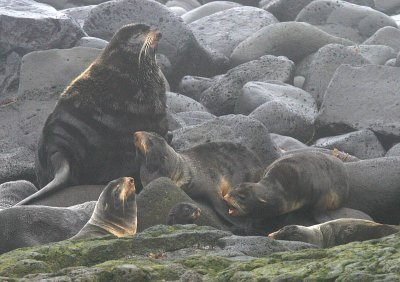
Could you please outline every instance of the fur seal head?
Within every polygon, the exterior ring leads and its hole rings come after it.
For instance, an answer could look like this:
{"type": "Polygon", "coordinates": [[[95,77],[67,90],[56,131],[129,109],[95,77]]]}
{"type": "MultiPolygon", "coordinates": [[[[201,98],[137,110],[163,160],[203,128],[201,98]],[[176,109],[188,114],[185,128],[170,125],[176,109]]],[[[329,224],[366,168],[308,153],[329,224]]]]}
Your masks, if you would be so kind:
{"type": "MultiPolygon", "coordinates": [[[[104,189],[99,198],[92,215],[87,224],[102,230],[114,235],[118,237],[122,237],[136,234],[137,224],[137,218],[136,191],[134,181],[134,179],[130,177],[121,177],[121,178],[111,181],[104,189]]],[[[86,224],[80,232],[81,233],[85,231],[86,224]]]]}
{"type": "Polygon", "coordinates": [[[173,207],[171,209],[167,217],[166,223],[167,225],[182,224],[191,224],[195,222],[200,216],[201,214],[201,209],[199,208],[195,205],[190,203],[182,202],[183,203],[179,203],[173,207]]]}

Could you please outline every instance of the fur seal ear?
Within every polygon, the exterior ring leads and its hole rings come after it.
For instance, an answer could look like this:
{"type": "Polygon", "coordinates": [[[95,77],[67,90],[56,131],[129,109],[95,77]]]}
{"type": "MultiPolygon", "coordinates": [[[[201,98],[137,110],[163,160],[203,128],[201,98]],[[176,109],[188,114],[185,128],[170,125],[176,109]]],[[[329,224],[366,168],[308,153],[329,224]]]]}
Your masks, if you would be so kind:
{"type": "Polygon", "coordinates": [[[137,148],[145,157],[148,151],[148,147],[147,144],[148,138],[146,135],[146,133],[142,131],[139,131],[134,133],[134,143],[136,148],[137,148]]]}

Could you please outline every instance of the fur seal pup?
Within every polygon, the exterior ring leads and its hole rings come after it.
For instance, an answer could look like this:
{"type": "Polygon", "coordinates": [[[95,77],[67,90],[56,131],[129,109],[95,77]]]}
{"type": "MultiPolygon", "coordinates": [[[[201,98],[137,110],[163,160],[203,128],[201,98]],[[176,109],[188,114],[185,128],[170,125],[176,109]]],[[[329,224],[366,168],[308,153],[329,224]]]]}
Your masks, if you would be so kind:
{"type": "Polygon", "coordinates": [[[111,234],[118,237],[131,236],[136,234],[137,226],[137,211],[135,187],[134,179],[130,177],[123,177],[112,181],[105,187],[98,200],[92,215],[91,217],[84,227],[74,236],[69,239],[73,240],[97,237],[111,234]]]}
{"type": "Polygon", "coordinates": [[[229,204],[229,214],[232,216],[240,216],[249,215],[260,218],[271,218],[301,209],[310,209],[317,212],[321,211],[332,210],[341,207],[346,200],[349,192],[348,177],[346,169],[342,161],[335,157],[318,152],[303,152],[282,157],[274,162],[266,168],[264,177],[258,183],[242,183],[232,188],[224,196],[225,201],[229,204]]]}
{"type": "Polygon", "coordinates": [[[65,89],[56,105],[54,110],[45,123],[39,142],[36,158],[36,172],[39,184],[42,189],[33,195],[20,202],[19,205],[28,204],[34,199],[40,198],[47,193],[69,186],[87,184],[106,184],[111,180],[126,175],[133,176],[140,185],[139,166],[135,161],[135,148],[132,141],[132,133],[141,130],[147,130],[156,132],[163,136],[167,136],[166,102],[165,85],[155,60],[156,49],[161,35],[158,30],[151,30],[149,26],[142,24],[131,24],[123,27],[116,32],[111,40],[99,57],[65,89]]]}
{"type": "Polygon", "coordinates": [[[222,196],[224,192],[229,186],[241,183],[245,181],[259,181],[261,174],[261,165],[260,161],[254,153],[242,145],[228,142],[213,142],[202,144],[178,153],[162,138],[157,134],[141,131],[134,134],[134,142],[137,149],[137,154],[141,164],[140,173],[143,186],[158,177],[168,177],[190,197],[194,200],[199,201],[212,207],[221,218],[231,224],[237,224],[238,220],[233,218],[228,215],[228,207],[222,196]]]}
{"type": "Polygon", "coordinates": [[[179,203],[171,208],[167,217],[166,222],[167,225],[184,224],[192,224],[200,217],[201,213],[201,209],[199,208],[195,205],[190,203],[182,202],[183,203],[179,203]]]}
{"type": "Polygon", "coordinates": [[[400,232],[400,226],[381,224],[372,221],[359,219],[339,219],[308,227],[299,225],[292,225],[286,226],[279,230],[268,235],[272,239],[282,240],[299,241],[313,244],[323,248],[345,244],[356,241],[362,241],[379,238],[400,232]]]}

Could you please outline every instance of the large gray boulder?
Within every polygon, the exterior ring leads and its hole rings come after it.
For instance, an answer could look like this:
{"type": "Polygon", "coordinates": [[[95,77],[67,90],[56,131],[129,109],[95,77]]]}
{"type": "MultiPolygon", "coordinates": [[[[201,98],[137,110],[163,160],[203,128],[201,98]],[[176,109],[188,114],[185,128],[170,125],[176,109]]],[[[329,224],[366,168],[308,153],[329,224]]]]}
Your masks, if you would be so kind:
{"type": "Polygon", "coordinates": [[[178,151],[184,150],[207,142],[214,142],[218,141],[223,142],[232,142],[241,144],[254,152],[260,159],[265,166],[269,164],[280,156],[279,150],[270,138],[268,130],[257,120],[241,115],[227,115],[210,120],[195,126],[186,127],[173,131],[173,139],[171,145],[178,151]]]}
{"type": "Polygon", "coordinates": [[[208,112],[206,108],[203,105],[196,101],[186,96],[176,93],[171,92],[167,92],[166,94],[167,98],[167,106],[169,110],[175,113],[186,112],[195,111],[199,111],[208,112]]]}
{"type": "Polygon", "coordinates": [[[386,152],[382,145],[374,133],[370,130],[361,130],[353,132],[336,136],[327,137],[321,138],[315,141],[314,146],[322,148],[331,149],[337,149],[344,152],[354,156],[360,159],[368,159],[377,158],[385,156],[386,152]]]}
{"type": "Polygon", "coordinates": [[[400,143],[396,143],[398,144],[393,145],[387,152],[385,156],[388,157],[392,157],[396,156],[400,157],[400,143]]]}
{"type": "Polygon", "coordinates": [[[350,46],[349,49],[354,51],[362,56],[371,63],[374,64],[379,65],[383,65],[389,60],[396,57],[396,53],[394,49],[388,46],[382,45],[356,45],[354,46],[350,46]]]}
{"type": "Polygon", "coordinates": [[[368,64],[370,62],[366,59],[353,48],[337,44],[330,44],[323,47],[316,52],[310,64],[303,89],[313,95],[319,107],[321,105],[327,87],[331,80],[333,75],[338,67],[343,64],[347,64],[357,66],[368,64]]]}
{"type": "Polygon", "coordinates": [[[247,115],[263,104],[274,100],[283,102],[287,104],[291,104],[303,109],[308,112],[312,113],[315,115],[317,111],[317,107],[314,99],[310,94],[303,90],[288,84],[278,81],[256,82],[251,81],[245,84],[242,89],[241,93],[237,100],[235,107],[235,113],[247,115]]]}
{"type": "Polygon", "coordinates": [[[240,94],[240,91],[244,84],[250,81],[258,81],[277,80],[288,83],[292,83],[293,80],[294,66],[293,62],[283,57],[278,57],[267,55],[261,57],[258,59],[245,63],[231,69],[224,75],[215,81],[212,86],[205,90],[201,95],[200,102],[212,113],[216,115],[221,115],[233,113],[236,101],[240,94]]]}
{"type": "Polygon", "coordinates": [[[350,128],[355,129],[369,129],[375,132],[385,135],[400,136],[400,113],[397,106],[400,105],[400,97],[397,90],[400,89],[400,68],[385,66],[368,65],[360,67],[352,67],[347,65],[343,65],[338,68],[333,77],[331,82],[328,87],[317,119],[317,124],[320,130],[330,135],[335,135],[343,133],[350,128]]]}
{"type": "Polygon", "coordinates": [[[296,18],[296,21],[301,22],[306,22],[316,26],[329,33],[336,36],[349,39],[356,42],[362,42],[375,33],[379,29],[386,26],[390,26],[397,27],[395,21],[383,13],[367,7],[357,5],[343,1],[337,0],[315,0],[308,5],[300,12],[296,18]]]}
{"type": "Polygon", "coordinates": [[[217,2],[213,2],[207,3],[186,13],[181,16],[184,22],[185,22],[189,24],[199,19],[213,14],[222,11],[237,7],[240,7],[241,5],[237,3],[229,1],[215,1],[217,2]]]}
{"type": "Polygon", "coordinates": [[[84,23],[88,16],[90,11],[96,6],[94,5],[91,5],[87,6],[77,7],[65,9],[59,11],[74,19],[82,28],[84,24],[84,23]]]}
{"type": "Polygon", "coordinates": [[[270,25],[261,29],[250,36],[238,45],[232,53],[231,58],[231,64],[236,66],[245,62],[256,59],[264,55],[285,56],[291,60],[297,62],[309,55],[315,52],[326,44],[334,43],[346,45],[354,44],[349,40],[333,36],[307,23],[293,22],[285,22],[270,25]]]}
{"type": "Polygon", "coordinates": [[[188,74],[204,76],[211,76],[222,72],[226,69],[227,59],[220,54],[214,53],[200,46],[189,27],[184,23],[180,17],[176,15],[165,6],[153,0],[122,0],[120,1],[109,1],[98,5],[89,12],[89,15],[84,24],[84,30],[91,36],[100,38],[108,41],[117,30],[123,25],[134,22],[143,23],[161,30],[162,36],[159,45],[158,52],[168,57],[172,67],[172,73],[166,74],[169,82],[174,89],[183,76],[188,74]]]}
{"type": "Polygon", "coordinates": [[[77,40],[85,34],[79,25],[73,20],[64,14],[59,12],[54,8],[48,5],[38,3],[32,0],[14,0],[12,1],[2,1],[0,8],[0,56],[9,52],[15,50],[21,55],[31,51],[58,48],[69,48],[73,46],[77,40]]]}
{"type": "Polygon", "coordinates": [[[278,147],[282,152],[289,152],[293,150],[304,149],[308,148],[309,147],[305,144],[294,138],[273,133],[270,133],[271,138],[273,141],[278,147]]]}
{"type": "Polygon", "coordinates": [[[236,46],[248,37],[260,29],[271,24],[278,22],[272,14],[264,10],[257,8],[244,6],[218,12],[193,22],[189,25],[199,42],[210,49],[215,50],[229,57],[236,46]]]}
{"type": "Polygon", "coordinates": [[[217,78],[209,78],[194,76],[186,76],[184,77],[183,77],[178,87],[177,92],[180,93],[197,101],[199,101],[201,97],[202,92],[213,85],[215,83],[216,79],[217,78]]]}
{"type": "MultiPolygon", "coordinates": [[[[293,21],[301,10],[310,3],[315,0],[270,0],[269,3],[264,4],[261,8],[265,9],[275,15],[279,21],[283,22],[284,21],[293,21]]],[[[373,0],[345,0],[348,2],[360,5],[371,7],[373,8],[375,5],[373,0]]]]}
{"type": "Polygon", "coordinates": [[[27,181],[23,180],[14,181],[6,182],[0,185],[0,210],[7,208],[9,208],[13,206],[27,197],[33,194],[38,191],[36,187],[31,183],[27,181]]]}
{"type": "Polygon", "coordinates": [[[202,111],[187,111],[185,112],[181,112],[176,114],[185,124],[185,126],[189,126],[201,124],[202,123],[213,119],[217,117],[215,116],[210,113],[202,111]]]}
{"type": "Polygon", "coordinates": [[[14,99],[18,90],[18,87],[20,71],[21,61],[22,57],[16,52],[13,51],[8,54],[4,56],[0,55],[0,104],[4,104],[7,99],[14,99]]]}
{"type": "Polygon", "coordinates": [[[400,32],[399,28],[391,27],[392,26],[388,26],[380,29],[364,42],[363,44],[368,45],[384,45],[388,46],[392,48],[397,52],[399,52],[400,50],[400,32]]]}
{"type": "Polygon", "coordinates": [[[400,2],[396,0],[374,0],[375,2],[376,9],[383,12],[391,14],[392,13],[395,11],[400,9],[400,2]]]}
{"type": "Polygon", "coordinates": [[[201,4],[196,0],[170,0],[165,3],[166,8],[167,7],[178,7],[182,8],[187,11],[190,11],[197,8],[201,6],[201,4]]]}

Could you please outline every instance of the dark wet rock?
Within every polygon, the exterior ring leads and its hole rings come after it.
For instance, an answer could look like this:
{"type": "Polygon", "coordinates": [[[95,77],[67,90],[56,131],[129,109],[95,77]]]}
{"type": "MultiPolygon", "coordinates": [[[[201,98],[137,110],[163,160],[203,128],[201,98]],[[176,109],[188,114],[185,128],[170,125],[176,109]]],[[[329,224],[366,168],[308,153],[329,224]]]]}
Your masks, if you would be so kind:
{"type": "Polygon", "coordinates": [[[94,5],[91,5],[87,6],[77,7],[65,9],[59,11],[74,19],[82,28],[84,24],[84,23],[88,16],[90,11],[96,6],[94,5]]]}
{"type": "Polygon", "coordinates": [[[334,43],[346,45],[354,44],[349,40],[333,36],[307,23],[295,22],[285,22],[281,23],[272,24],[259,30],[250,36],[238,45],[232,53],[231,58],[231,64],[235,66],[255,59],[265,55],[285,56],[296,63],[310,54],[315,52],[326,44],[334,43]]]}
{"type": "Polygon", "coordinates": [[[400,143],[397,143],[388,150],[385,156],[388,157],[400,156],[400,143]]]}
{"type": "Polygon", "coordinates": [[[16,52],[12,52],[4,56],[0,56],[0,104],[7,103],[7,100],[11,101],[15,97],[18,90],[18,87],[20,72],[21,61],[22,57],[16,52]]]}
{"type": "Polygon", "coordinates": [[[241,115],[228,115],[226,116],[222,116],[195,126],[187,127],[174,131],[173,134],[172,146],[178,151],[190,148],[203,143],[217,141],[239,143],[247,147],[254,152],[261,160],[265,167],[280,156],[279,150],[272,141],[266,128],[257,120],[241,115]]]}
{"type": "Polygon", "coordinates": [[[390,47],[383,45],[358,45],[354,46],[350,46],[348,49],[353,50],[361,55],[372,64],[380,65],[384,65],[388,60],[396,57],[396,53],[394,49],[390,47]]]}
{"type": "Polygon", "coordinates": [[[278,80],[283,82],[290,83],[293,81],[294,65],[291,61],[286,58],[267,55],[261,57],[258,59],[245,63],[229,70],[226,74],[221,77],[210,87],[201,94],[200,102],[212,113],[217,115],[221,115],[233,113],[236,101],[240,94],[240,90],[246,82],[253,81],[257,81],[278,80]]]}
{"type": "Polygon", "coordinates": [[[183,77],[178,87],[177,91],[180,93],[197,101],[199,101],[202,93],[204,91],[215,83],[216,79],[212,78],[199,77],[193,76],[187,76],[183,77]]]}
{"type": "Polygon", "coordinates": [[[343,64],[347,64],[355,66],[361,66],[369,63],[370,62],[366,59],[353,48],[335,44],[330,44],[321,48],[314,56],[310,65],[308,74],[305,81],[304,90],[312,94],[319,106],[321,105],[327,87],[331,80],[333,75],[338,67],[343,64]]]}
{"type": "Polygon", "coordinates": [[[237,3],[229,1],[218,1],[214,2],[211,2],[203,5],[190,11],[183,15],[182,14],[182,19],[188,24],[193,22],[199,19],[210,15],[218,12],[226,10],[231,8],[240,7],[241,5],[237,3]]]}
{"type": "Polygon", "coordinates": [[[300,12],[296,18],[296,21],[301,22],[306,22],[316,26],[329,33],[336,36],[349,39],[356,42],[362,42],[375,33],[379,29],[386,26],[390,26],[397,27],[395,21],[388,16],[371,8],[352,4],[344,1],[330,0],[315,0],[308,5],[300,12]]]}
{"type": "Polygon", "coordinates": [[[167,92],[166,97],[167,95],[167,106],[169,110],[175,113],[186,112],[195,111],[199,111],[208,112],[206,108],[203,105],[189,97],[176,93],[171,92],[167,92]]]}
{"type": "Polygon", "coordinates": [[[22,179],[32,181],[36,180],[34,169],[34,155],[32,151],[24,147],[17,147],[14,149],[5,150],[0,153],[0,183],[4,183],[4,182],[22,179]]]}
{"type": "Polygon", "coordinates": [[[17,0],[15,1],[6,1],[6,4],[0,7],[0,32],[2,35],[0,39],[0,55],[3,55],[13,50],[17,51],[21,55],[32,51],[56,48],[69,48],[75,45],[76,41],[81,37],[85,35],[82,29],[77,23],[67,16],[55,10],[53,7],[30,0],[17,0]]]}
{"type": "Polygon", "coordinates": [[[396,251],[400,243],[400,235],[393,235],[380,239],[353,243],[328,249],[316,249],[304,244],[294,242],[274,241],[264,237],[249,237],[245,238],[232,236],[229,233],[202,226],[187,225],[183,226],[155,226],[132,238],[108,239],[96,239],[80,241],[65,241],[45,246],[34,247],[5,254],[0,257],[0,275],[9,280],[14,278],[41,279],[49,278],[54,281],[87,280],[126,281],[133,277],[137,281],[201,281],[253,281],[273,279],[280,280],[321,280],[328,279],[355,281],[371,281],[375,280],[396,281],[398,277],[398,255],[396,251]],[[245,254],[260,255],[259,259],[245,254]],[[281,252],[285,250],[294,250],[290,252],[281,252]],[[310,249],[298,250],[302,248],[310,249]]]}
{"type": "Polygon", "coordinates": [[[104,49],[108,43],[108,42],[102,39],[93,37],[83,37],[76,43],[76,47],[80,46],[81,47],[95,48],[100,49],[104,49]]]}
{"type": "Polygon", "coordinates": [[[278,147],[282,152],[289,152],[293,150],[308,148],[309,147],[305,144],[294,138],[273,133],[270,133],[270,136],[273,141],[278,147]]]}
{"type": "Polygon", "coordinates": [[[187,112],[182,112],[175,114],[184,121],[185,125],[185,126],[189,126],[196,125],[200,124],[206,121],[212,120],[213,119],[217,117],[207,112],[201,111],[189,111],[187,112]]]}
{"type": "Polygon", "coordinates": [[[185,202],[194,204],[201,209],[201,216],[194,222],[198,225],[207,225],[222,229],[226,229],[227,228],[220,220],[214,211],[209,207],[203,204],[198,203],[194,201],[180,188],[176,186],[174,182],[168,178],[163,177],[154,180],[147,185],[145,187],[139,195],[137,199],[138,211],[138,230],[139,232],[145,229],[158,224],[166,224],[166,220],[170,210],[178,203],[185,202]]]}
{"type": "Polygon", "coordinates": [[[383,45],[388,46],[392,48],[397,52],[399,52],[400,50],[400,30],[397,28],[389,26],[380,29],[369,38],[362,44],[367,45],[383,45]]]}
{"type": "Polygon", "coordinates": [[[0,211],[0,223],[3,228],[0,229],[0,254],[18,248],[31,246],[64,240],[69,238],[78,233],[80,229],[84,226],[91,216],[96,202],[94,201],[66,208],[42,206],[21,206],[8,208],[0,211]]]}
{"type": "Polygon", "coordinates": [[[264,27],[277,22],[276,18],[270,13],[264,10],[257,8],[244,6],[222,11],[200,19],[189,24],[200,44],[217,51],[229,57],[234,49],[237,45],[255,32],[264,27]]]}
{"type": "Polygon", "coordinates": [[[189,75],[212,76],[224,72],[228,63],[228,59],[223,55],[204,48],[200,46],[189,27],[184,23],[180,17],[176,15],[165,6],[154,1],[140,0],[122,0],[120,1],[109,1],[98,5],[90,11],[89,15],[84,24],[85,31],[91,36],[97,37],[102,39],[109,40],[115,32],[123,25],[134,22],[140,22],[160,29],[163,36],[159,43],[158,52],[168,57],[172,67],[171,73],[166,73],[167,78],[173,90],[184,75],[189,75]]]}
{"type": "MultiPolygon", "coordinates": [[[[284,21],[293,21],[302,9],[314,0],[273,0],[261,6],[263,8],[275,15],[279,21],[283,22],[284,21]]],[[[348,0],[345,2],[348,2],[360,5],[371,7],[373,8],[375,6],[373,0],[348,0]]]]}
{"type": "Polygon", "coordinates": [[[359,67],[353,67],[345,65],[339,67],[333,77],[331,82],[328,87],[317,120],[317,124],[320,130],[330,135],[335,135],[348,132],[351,129],[370,129],[375,132],[384,135],[400,136],[400,130],[398,105],[400,105],[400,97],[395,93],[400,86],[400,69],[395,67],[370,65],[359,67]]]}
{"type": "Polygon", "coordinates": [[[369,159],[383,157],[386,152],[382,145],[376,136],[372,131],[368,130],[361,130],[337,136],[327,137],[318,139],[313,146],[330,149],[337,149],[343,151],[359,158],[360,159],[369,159]]]}
{"type": "Polygon", "coordinates": [[[201,4],[196,0],[172,0],[168,1],[164,4],[168,7],[180,7],[188,11],[192,10],[201,6],[201,4]]]}
{"type": "Polygon", "coordinates": [[[9,208],[13,206],[22,200],[29,196],[38,191],[37,189],[31,182],[23,180],[14,181],[6,182],[0,185],[0,210],[2,209],[9,208]]]}

